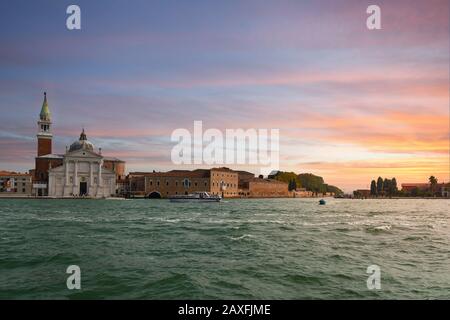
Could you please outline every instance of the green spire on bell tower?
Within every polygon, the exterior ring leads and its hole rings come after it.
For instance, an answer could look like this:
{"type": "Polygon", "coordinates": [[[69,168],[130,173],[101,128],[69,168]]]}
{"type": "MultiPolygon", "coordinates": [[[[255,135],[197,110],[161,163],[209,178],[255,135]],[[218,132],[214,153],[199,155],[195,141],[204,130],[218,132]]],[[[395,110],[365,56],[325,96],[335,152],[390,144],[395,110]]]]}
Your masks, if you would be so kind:
{"type": "Polygon", "coordinates": [[[38,123],[38,131],[37,135],[38,141],[38,157],[52,153],[52,140],[51,123],[52,125],[51,118],[51,114],[48,106],[46,93],[44,91],[44,99],[39,117],[38,123]]]}
{"type": "Polygon", "coordinates": [[[40,115],[40,120],[46,121],[50,121],[51,119],[51,114],[48,105],[47,99],[46,92],[44,92],[44,99],[41,110],[40,115]]]}

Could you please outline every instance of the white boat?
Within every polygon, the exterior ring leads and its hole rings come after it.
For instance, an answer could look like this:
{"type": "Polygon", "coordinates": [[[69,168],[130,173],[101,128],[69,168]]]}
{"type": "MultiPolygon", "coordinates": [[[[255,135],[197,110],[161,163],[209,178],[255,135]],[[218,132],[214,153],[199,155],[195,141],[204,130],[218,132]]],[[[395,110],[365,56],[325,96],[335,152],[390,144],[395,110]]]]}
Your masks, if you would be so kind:
{"type": "Polygon", "coordinates": [[[212,195],[207,192],[194,192],[196,193],[185,195],[177,195],[169,197],[170,201],[173,202],[220,202],[222,198],[218,195],[212,195]]]}

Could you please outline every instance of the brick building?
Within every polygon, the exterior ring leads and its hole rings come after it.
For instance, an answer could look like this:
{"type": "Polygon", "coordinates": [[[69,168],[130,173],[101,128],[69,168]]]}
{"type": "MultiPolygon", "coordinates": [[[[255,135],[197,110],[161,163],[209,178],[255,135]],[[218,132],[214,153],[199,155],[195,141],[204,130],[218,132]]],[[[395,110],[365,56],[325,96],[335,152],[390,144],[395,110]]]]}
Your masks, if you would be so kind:
{"type": "MultiPolygon", "coordinates": [[[[420,192],[431,191],[432,188],[430,183],[404,183],[400,186],[402,186],[402,191],[403,191],[410,194],[413,192],[422,191],[420,192]]],[[[438,194],[443,197],[449,197],[450,195],[450,184],[448,183],[438,183],[433,187],[434,189],[434,193],[438,194]]]]}
{"type": "Polygon", "coordinates": [[[0,171],[0,196],[30,196],[32,191],[32,174],[26,173],[20,173],[5,171],[0,171]]]}
{"type": "Polygon", "coordinates": [[[212,169],[199,169],[191,171],[187,170],[174,170],[166,172],[133,172],[128,175],[131,196],[143,196],[153,198],[163,198],[176,195],[184,195],[196,192],[208,192],[215,195],[220,195],[225,198],[238,197],[238,173],[228,168],[214,168],[212,169]]]}
{"type": "Polygon", "coordinates": [[[288,184],[284,182],[273,179],[255,178],[254,176],[253,178],[242,180],[240,183],[240,188],[239,193],[242,197],[257,198],[268,198],[287,197],[291,196],[288,190],[288,184]]]}
{"type": "Polygon", "coordinates": [[[276,180],[255,178],[254,174],[244,171],[236,171],[224,167],[220,168],[190,170],[174,170],[166,172],[131,172],[128,177],[130,196],[135,197],[164,198],[177,195],[184,195],[196,192],[208,192],[214,195],[219,195],[225,198],[260,197],[289,197],[288,184],[276,180]]]}

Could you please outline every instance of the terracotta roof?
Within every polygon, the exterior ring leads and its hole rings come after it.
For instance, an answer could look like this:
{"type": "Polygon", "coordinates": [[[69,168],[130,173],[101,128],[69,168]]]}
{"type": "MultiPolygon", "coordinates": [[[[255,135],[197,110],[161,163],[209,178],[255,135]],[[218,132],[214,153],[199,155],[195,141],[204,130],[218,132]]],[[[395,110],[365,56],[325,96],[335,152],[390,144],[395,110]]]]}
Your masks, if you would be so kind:
{"type": "Polygon", "coordinates": [[[431,184],[427,183],[403,183],[402,186],[414,187],[415,186],[428,186],[431,184]]]}
{"type": "MultiPolygon", "coordinates": [[[[400,185],[403,187],[419,187],[417,188],[424,187],[429,187],[432,185],[429,183],[404,183],[400,185]]],[[[438,183],[435,185],[440,186],[442,186],[446,184],[447,183],[438,183]]]]}
{"type": "Polygon", "coordinates": [[[211,168],[211,170],[218,171],[234,172],[238,172],[236,171],[235,171],[229,168],[225,167],[219,167],[215,168],[211,168]]]}
{"type": "Polygon", "coordinates": [[[255,176],[255,174],[247,171],[237,170],[239,171],[234,171],[236,172],[240,175],[250,175],[255,176]]]}
{"type": "Polygon", "coordinates": [[[6,171],[0,171],[0,176],[32,176],[31,174],[27,173],[21,173],[6,171]]]}
{"type": "Polygon", "coordinates": [[[264,183],[279,184],[283,184],[287,185],[287,183],[285,182],[274,179],[264,179],[258,178],[254,177],[256,178],[246,179],[244,180],[247,182],[259,182],[264,183]]]}
{"type": "Polygon", "coordinates": [[[173,170],[166,172],[130,172],[131,177],[132,176],[138,176],[143,175],[141,176],[158,177],[187,177],[208,178],[210,175],[210,170],[204,169],[197,169],[192,171],[188,170],[173,170]]]}
{"type": "Polygon", "coordinates": [[[103,160],[108,161],[118,162],[122,162],[124,163],[126,162],[115,157],[103,157],[103,160]]]}

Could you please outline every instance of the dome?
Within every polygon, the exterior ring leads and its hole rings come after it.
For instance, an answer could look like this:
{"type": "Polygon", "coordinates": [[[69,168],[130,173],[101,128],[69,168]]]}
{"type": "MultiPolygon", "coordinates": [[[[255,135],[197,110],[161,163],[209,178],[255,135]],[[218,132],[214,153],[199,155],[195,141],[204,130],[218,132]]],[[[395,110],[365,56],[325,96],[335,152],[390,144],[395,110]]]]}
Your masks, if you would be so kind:
{"type": "Polygon", "coordinates": [[[72,143],[69,149],[69,153],[70,152],[78,150],[87,150],[93,152],[94,150],[94,146],[87,138],[83,128],[82,134],[81,132],[79,140],[72,143]]]}

